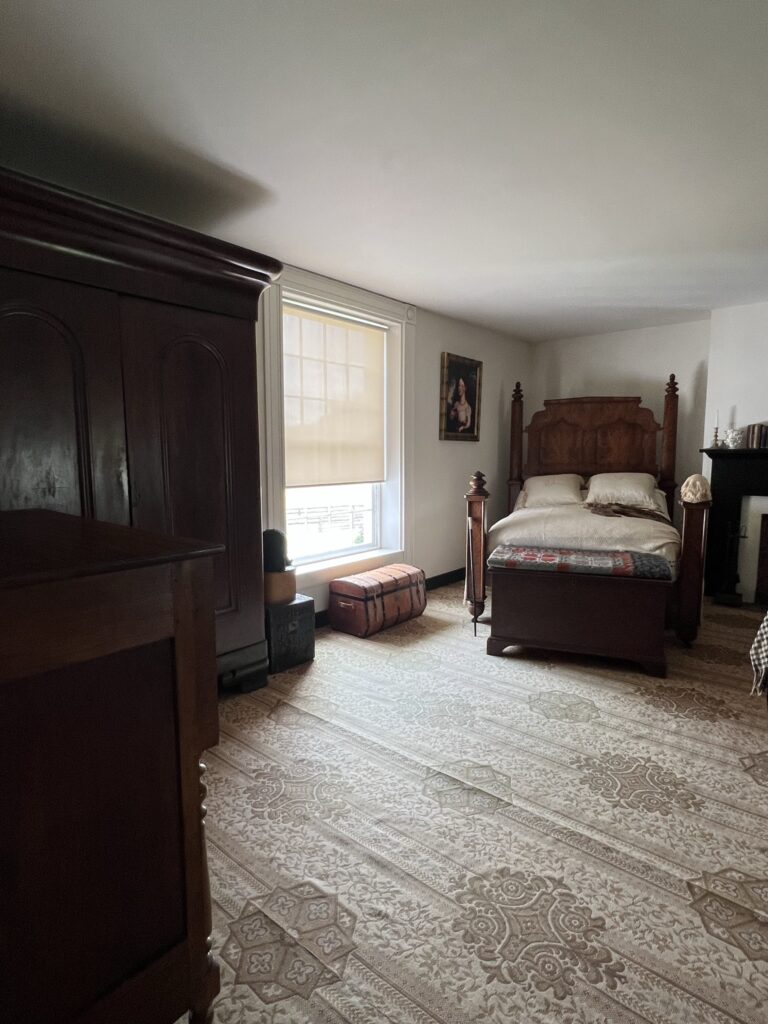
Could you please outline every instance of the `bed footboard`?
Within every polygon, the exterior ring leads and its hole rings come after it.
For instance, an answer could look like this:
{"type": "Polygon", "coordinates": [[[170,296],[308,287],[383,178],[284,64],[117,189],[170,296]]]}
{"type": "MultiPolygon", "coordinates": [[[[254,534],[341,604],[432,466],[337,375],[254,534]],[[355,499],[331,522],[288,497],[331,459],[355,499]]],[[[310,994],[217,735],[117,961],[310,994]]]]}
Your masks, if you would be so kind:
{"type": "Polygon", "coordinates": [[[466,536],[466,567],[464,597],[465,605],[475,621],[484,612],[486,593],[486,516],[485,505],[490,495],[485,488],[486,481],[483,473],[477,470],[470,479],[469,491],[464,495],[467,503],[466,536]]]}
{"type": "Polygon", "coordinates": [[[676,631],[680,640],[689,645],[696,639],[701,618],[705,558],[709,510],[712,503],[709,482],[702,476],[696,473],[682,484],[680,504],[683,510],[682,543],[678,584],[678,610],[676,631]]]}
{"type": "Polygon", "coordinates": [[[511,646],[613,657],[640,663],[647,673],[663,677],[666,673],[664,629],[667,600],[672,584],[666,580],[579,573],[500,569],[493,567],[490,572],[493,601],[491,612],[491,633],[487,640],[487,654],[499,655],[511,646]]]}

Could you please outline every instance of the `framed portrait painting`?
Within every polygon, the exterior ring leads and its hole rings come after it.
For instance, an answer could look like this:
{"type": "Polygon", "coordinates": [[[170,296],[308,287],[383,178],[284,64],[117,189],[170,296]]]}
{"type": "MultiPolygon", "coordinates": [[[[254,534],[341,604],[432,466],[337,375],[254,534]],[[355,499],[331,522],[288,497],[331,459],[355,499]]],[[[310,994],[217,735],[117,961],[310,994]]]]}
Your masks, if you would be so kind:
{"type": "Polygon", "coordinates": [[[482,362],[466,357],[443,352],[441,358],[441,385],[439,435],[441,440],[479,441],[479,434],[482,369],[482,362]]]}

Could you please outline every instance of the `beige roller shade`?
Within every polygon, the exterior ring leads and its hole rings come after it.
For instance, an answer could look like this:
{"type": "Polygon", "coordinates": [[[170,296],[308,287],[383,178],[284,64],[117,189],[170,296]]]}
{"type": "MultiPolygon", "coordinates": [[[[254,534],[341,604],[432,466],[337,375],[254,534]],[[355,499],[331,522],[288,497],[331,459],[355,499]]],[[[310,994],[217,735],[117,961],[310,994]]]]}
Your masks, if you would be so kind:
{"type": "Polygon", "coordinates": [[[386,329],[367,325],[285,303],[283,309],[284,404],[285,432],[286,487],[374,482],[385,480],[385,361],[386,329]]]}

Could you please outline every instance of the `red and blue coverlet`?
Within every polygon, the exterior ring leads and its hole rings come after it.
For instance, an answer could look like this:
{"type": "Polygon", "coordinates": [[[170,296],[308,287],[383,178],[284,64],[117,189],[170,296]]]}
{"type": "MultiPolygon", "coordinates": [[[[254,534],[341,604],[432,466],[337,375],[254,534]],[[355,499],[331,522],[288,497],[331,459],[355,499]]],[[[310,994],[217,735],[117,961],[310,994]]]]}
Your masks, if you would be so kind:
{"type": "Polygon", "coordinates": [[[524,570],[605,575],[672,581],[673,576],[669,562],[662,555],[627,551],[593,551],[529,547],[502,544],[495,548],[487,560],[490,569],[524,570]]]}

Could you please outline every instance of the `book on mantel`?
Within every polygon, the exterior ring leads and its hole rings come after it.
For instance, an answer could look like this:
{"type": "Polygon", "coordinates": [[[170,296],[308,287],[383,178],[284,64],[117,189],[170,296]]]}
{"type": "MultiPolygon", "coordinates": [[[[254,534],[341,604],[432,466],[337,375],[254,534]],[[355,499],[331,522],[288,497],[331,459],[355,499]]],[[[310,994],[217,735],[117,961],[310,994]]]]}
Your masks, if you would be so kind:
{"type": "Polygon", "coordinates": [[[745,429],[745,446],[752,449],[761,448],[768,448],[768,423],[764,422],[759,422],[748,425],[745,429]]]}

